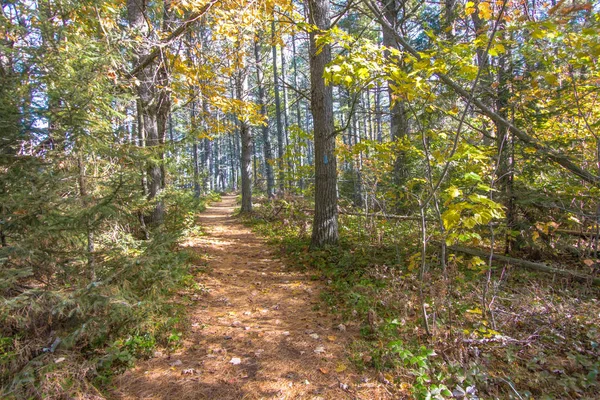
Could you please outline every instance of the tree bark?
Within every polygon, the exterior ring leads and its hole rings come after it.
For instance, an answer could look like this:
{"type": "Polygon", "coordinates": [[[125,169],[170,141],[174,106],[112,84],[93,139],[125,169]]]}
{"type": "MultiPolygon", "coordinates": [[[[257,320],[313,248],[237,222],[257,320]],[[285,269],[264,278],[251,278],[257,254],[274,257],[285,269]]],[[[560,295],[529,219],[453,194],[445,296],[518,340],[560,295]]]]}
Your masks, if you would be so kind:
{"type": "Polygon", "coordinates": [[[275,20],[273,19],[271,27],[272,29],[272,62],[273,68],[274,88],[276,112],[277,141],[278,149],[278,158],[279,180],[279,189],[282,193],[285,188],[284,181],[285,177],[284,164],[284,136],[282,122],[280,98],[279,89],[277,59],[277,52],[275,40],[275,20]]]}
{"type": "MultiPolygon", "coordinates": [[[[252,211],[252,157],[253,153],[252,140],[252,134],[245,116],[240,116],[239,121],[239,129],[241,140],[241,193],[242,197],[241,212],[247,213],[252,211]]],[[[246,70],[242,68],[237,73],[235,79],[236,98],[241,101],[245,100],[247,93],[247,75],[246,70]]]]}
{"type": "MultiPolygon", "coordinates": [[[[311,87],[311,109],[313,118],[314,132],[315,162],[315,213],[313,222],[312,241],[312,247],[316,248],[330,244],[336,244],[338,240],[337,180],[337,173],[333,113],[333,98],[332,87],[326,85],[324,78],[325,67],[331,60],[331,46],[325,43],[321,46],[316,46],[317,32],[313,31],[310,34],[310,65],[311,87]]],[[[330,29],[329,0],[308,0],[309,16],[309,22],[322,31],[330,29]]]]}
{"type": "MultiPolygon", "coordinates": [[[[147,147],[158,147],[164,139],[166,131],[166,117],[168,113],[168,95],[158,90],[156,80],[165,81],[167,72],[153,61],[141,70],[138,75],[139,82],[137,89],[144,132],[147,147]]],[[[149,178],[148,185],[148,198],[152,200],[159,196],[163,188],[164,182],[164,171],[157,159],[163,159],[162,149],[152,156],[154,160],[148,162],[147,174],[149,178]]],[[[145,16],[146,0],[127,0],[127,11],[129,24],[132,29],[141,32],[144,36],[148,35],[145,16]]],[[[161,224],[164,217],[164,207],[161,201],[158,201],[149,217],[149,222],[156,224],[161,224]]],[[[139,61],[148,55],[148,48],[143,44],[138,47],[136,57],[139,61]]]]}
{"type": "MultiPolygon", "coordinates": [[[[272,161],[272,151],[269,136],[268,122],[266,120],[265,123],[261,128],[263,144],[263,148],[267,186],[267,196],[270,198],[274,197],[274,188],[275,184],[274,179],[272,161]]],[[[255,40],[254,47],[257,81],[258,103],[261,115],[267,119],[267,111],[265,102],[264,87],[264,77],[262,61],[260,51],[260,46],[258,36],[255,40]]]]}
{"type": "MultiPolygon", "coordinates": [[[[392,141],[401,141],[408,136],[408,113],[406,112],[404,103],[397,96],[393,91],[392,86],[394,82],[390,81],[388,84],[388,91],[390,110],[390,136],[392,141]]],[[[395,36],[395,28],[397,30],[399,9],[402,1],[396,0],[383,0],[383,9],[384,17],[390,25],[382,24],[383,45],[388,48],[399,49],[395,36]]],[[[408,177],[407,162],[405,151],[400,150],[396,156],[394,163],[393,183],[394,183],[396,192],[399,197],[408,177]]],[[[397,211],[404,211],[399,198],[397,205],[397,211]]],[[[390,58],[391,56],[388,52],[386,57],[390,58]]]]}

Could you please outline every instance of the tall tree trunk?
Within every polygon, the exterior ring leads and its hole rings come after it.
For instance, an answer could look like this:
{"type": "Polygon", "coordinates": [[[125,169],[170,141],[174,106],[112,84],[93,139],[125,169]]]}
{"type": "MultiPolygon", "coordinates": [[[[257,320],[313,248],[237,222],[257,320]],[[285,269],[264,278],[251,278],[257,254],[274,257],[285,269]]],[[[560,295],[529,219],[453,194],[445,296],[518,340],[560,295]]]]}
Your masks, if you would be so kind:
{"type": "MultiPolygon", "coordinates": [[[[87,246],[86,253],[87,251],[87,261],[90,279],[92,282],[96,280],[95,259],[94,252],[95,248],[94,241],[94,235],[93,226],[91,220],[92,216],[87,216],[85,223],[86,224],[87,246]]],[[[86,169],[83,155],[80,153],[77,160],[78,164],[79,174],[78,178],[79,190],[83,208],[87,208],[89,206],[87,185],[86,178],[86,169]]]]}
{"type": "MultiPolygon", "coordinates": [[[[189,109],[189,116],[190,130],[192,137],[192,157],[194,197],[199,198],[201,194],[200,173],[199,151],[198,138],[198,129],[199,131],[197,113],[197,100],[192,100],[189,109]]],[[[188,65],[191,69],[193,66],[193,62],[191,50],[190,48],[187,49],[188,65]]],[[[197,87],[191,86],[189,95],[191,99],[195,98],[197,87]]],[[[193,39],[191,34],[188,34],[188,39],[191,44],[193,39]]]]}
{"type": "Polygon", "coordinates": [[[247,123],[243,122],[240,127],[241,143],[241,173],[242,199],[241,212],[252,212],[252,155],[253,151],[252,144],[252,138],[251,131],[247,123]]]}
{"type": "MultiPolygon", "coordinates": [[[[327,244],[336,244],[338,240],[337,180],[333,110],[333,95],[331,86],[326,85],[324,78],[325,67],[331,60],[331,47],[327,44],[316,46],[317,32],[312,31],[310,35],[310,64],[311,86],[311,109],[313,118],[315,155],[315,213],[313,222],[312,247],[320,247],[327,244]]],[[[309,22],[322,31],[330,29],[329,0],[308,0],[309,16],[309,22]]]]}
{"type": "MultiPolygon", "coordinates": [[[[513,181],[514,171],[512,151],[513,147],[512,135],[510,133],[507,126],[495,120],[496,134],[496,144],[498,155],[496,178],[502,202],[506,209],[506,222],[508,230],[513,230],[515,227],[515,209],[513,194],[513,181]]],[[[497,69],[498,71],[498,85],[495,105],[497,113],[505,120],[509,119],[509,106],[510,94],[509,81],[511,74],[510,67],[510,53],[499,56],[497,69]]],[[[505,249],[505,253],[511,253],[513,242],[513,237],[508,231],[505,237],[506,244],[505,249]]]]}
{"type": "MultiPolygon", "coordinates": [[[[163,64],[162,68],[156,65],[156,60],[141,70],[138,76],[140,82],[137,88],[145,138],[147,147],[159,147],[164,140],[169,107],[168,94],[158,90],[157,85],[164,82],[167,74],[163,59],[158,61],[163,64]]],[[[154,160],[164,158],[160,149],[157,154],[153,154],[153,160],[148,163],[148,198],[152,200],[159,196],[163,188],[164,182],[164,171],[160,163],[154,160]]],[[[146,8],[146,0],[127,0],[127,14],[130,27],[148,37],[145,12],[146,8]]],[[[149,218],[150,223],[161,224],[164,216],[164,205],[159,200],[149,218]]],[[[147,45],[141,44],[136,51],[136,62],[148,55],[150,50],[147,45]]]]}
{"type": "MultiPolygon", "coordinates": [[[[242,197],[241,212],[252,212],[252,157],[253,153],[252,138],[252,134],[245,116],[239,117],[239,129],[241,140],[241,191],[242,197]]],[[[236,96],[239,101],[244,101],[247,94],[247,74],[245,69],[241,68],[236,74],[235,83],[236,96]]]]}
{"type": "Polygon", "coordinates": [[[282,194],[285,188],[284,181],[285,177],[284,164],[284,137],[282,123],[281,106],[280,101],[278,72],[277,61],[277,51],[275,39],[276,36],[275,31],[276,27],[274,17],[271,25],[272,33],[272,62],[273,68],[274,88],[276,112],[277,141],[278,147],[278,157],[279,179],[279,188],[282,194]]]}
{"type": "MultiPolygon", "coordinates": [[[[213,142],[210,138],[206,137],[202,140],[203,148],[203,163],[204,175],[203,188],[205,192],[213,191],[215,187],[213,183],[214,183],[214,171],[213,148],[213,142]]],[[[205,132],[205,137],[208,127],[206,121],[209,115],[209,109],[208,104],[206,100],[202,100],[202,126],[205,132]]]]}
{"type": "Polygon", "coordinates": [[[375,88],[375,114],[376,134],[376,138],[379,143],[383,142],[382,122],[381,107],[381,87],[378,81],[375,88]]]}
{"type": "MultiPolygon", "coordinates": [[[[263,149],[265,164],[267,187],[267,196],[270,198],[274,197],[274,186],[275,186],[272,162],[272,151],[269,136],[268,122],[265,120],[265,124],[261,126],[261,130],[263,143],[263,149]]],[[[258,103],[261,115],[267,119],[267,110],[265,102],[264,87],[264,78],[262,61],[260,51],[260,44],[257,36],[254,45],[254,49],[256,68],[258,103]]]]}
{"type": "MultiPolygon", "coordinates": [[[[285,72],[286,68],[286,61],[284,49],[282,46],[280,53],[281,63],[281,74],[283,102],[282,106],[283,106],[282,110],[284,125],[283,123],[285,142],[286,148],[290,145],[289,130],[288,103],[288,93],[286,85],[286,76],[285,72]]],[[[295,173],[294,168],[293,157],[290,157],[287,161],[287,167],[289,172],[290,178],[289,187],[291,188],[295,183],[295,173]]]]}
{"type": "MultiPolygon", "coordinates": [[[[292,52],[293,62],[294,84],[296,90],[300,90],[298,78],[297,64],[296,41],[296,36],[292,34],[292,52]]],[[[302,98],[299,94],[295,101],[296,105],[295,109],[296,113],[296,122],[298,129],[301,129],[302,124],[301,115],[301,100],[302,98]]],[[[302,171],[303,171],[305,156],[303,150],[304,146],[299,146],[298,150],[298,154],[300,166],[302,171]]],[[[300,190],[303,190],[305,185],[304,180],[304,173],[302,172],[300,177],[299,186],[300,190]]],[[[298,140],[299,142],[302,140],[299,136],[298,140]]]]}
{"type": "MultiPolygon", "coordinates": [[[[406,112],[404,103],[393,93],[392,82],[388,82],[388,92],[391,118],[390,125],[390,132],[391,140],[396,141],[400,141],[407,137],[408,133],[408,113],[406,112]]],[[[406,155],[404,151],[399,151],[394,162],[394,169],[393,180],[398,196],[402,192],[402,188],[405,184],[408,176],[406,155]]],[[[404,0],[383,0],[384,6],[384,16],[392,28],[397,29],[399,10],[404,0]]],[[[389,48],[400,49],[395,39],[395,33],[384,24],[382,27],[383,41],[383,45],[389,48]]],[[[403,209],[400,200],[397,205],[397,211],[402,213],[403,209]]],[[[392,57],[388,52],[387,57],[392,57]]]]}
{"type": "Polygon", "coordinates": [[[366,106],[366,112],[364,117],[365,119],[365,125],[367,126],[368,136],[367,136],[369,140],[374,140],[373,129],[372,107],[371,104],[371,89],[367,88],[365,92],[366,106]]]}

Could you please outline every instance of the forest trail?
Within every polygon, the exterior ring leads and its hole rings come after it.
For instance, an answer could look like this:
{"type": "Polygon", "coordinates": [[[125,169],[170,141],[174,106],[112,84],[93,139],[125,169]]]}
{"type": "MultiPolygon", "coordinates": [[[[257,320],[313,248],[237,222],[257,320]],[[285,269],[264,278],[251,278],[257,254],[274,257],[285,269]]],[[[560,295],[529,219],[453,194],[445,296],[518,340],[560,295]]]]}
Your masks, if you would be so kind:
{"type": "Polygon", "coordinates": [[[202,254],[208,254],[207,274],[200,274],[199,283],[206,286],[208,292],[197,296],[188,314],[191,327],[181,348],[169,356],[158,354],[155,358],[142,362],[116,380],[116,388],[113,394],[116,399],[380,399],[392,398],[386,390],[372,375],[356,372],[348,360],[346,351],[351,340],[358,336],[357,326],[339,329],[341,322],[324,310],[319,296],[323,283],[310,279],[310,272],[300,272],[286,265],[276,254],[276,250],[234,218],[235,196],[224,196],[222,202],[214,204],[199,216],[199,222],[206,231],[206,236],[190,239],[185,245],[202,254]]]}

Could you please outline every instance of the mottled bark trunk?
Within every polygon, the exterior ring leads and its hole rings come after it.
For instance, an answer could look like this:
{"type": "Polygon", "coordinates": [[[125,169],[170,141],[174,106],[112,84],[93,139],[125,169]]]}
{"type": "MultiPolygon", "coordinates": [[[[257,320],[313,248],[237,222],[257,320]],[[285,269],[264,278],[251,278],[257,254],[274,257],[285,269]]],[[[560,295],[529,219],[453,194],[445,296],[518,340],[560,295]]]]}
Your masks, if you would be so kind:
{"type": "MultiPolygon", "coordinates": [[[[208,192],[214,190],[214,173],[213,150],[212,140],[207,137],[205,137],[202,141],[203,152],[202,153],[203,160],[202,161],[204,172],[203,188],[205,192],[208,192]]],[[[207,127],[206,120],[209,115],[209,111],[208,104],[204,99],[202,102],[202,113],[201,111],[202,126],[206,133],[207,127]]]]}
{"type": "MultiPolygon", "coordinates": [[[[265,163],[265,167],[267,186],[267,194],[269,198],[274,197],[274,186],[275,186],[272,162],[272,152],[269,135],[268,121],[265,121],[265,124],[261,126],[261,131],[263,143],[263,151],[265,163]]],[[[254,44],[254,49],[256,68],[258,103],[260,107],[260,114],[267,119],[267,110],[265,102],[264,87],[264,77],[262,61],[260,51],[260,45],[257,37],[254,44]]]]}
{"type": "Polygon", "coordinates": [[[272,60],[274,83],[274,88],[276,112],[277,141],[278,149],[278,158],[279,180],[279,188],[282,193],[285,187],[285,174],[283,157],[284,159],[284,136],[282,124],[281,106],[280,102],[279,85],[277,61],[277,52],[275,38],[275,20],[273,19],[271,27],[272,27],[272,60]]]}
{"type": "MultiPolygon", "coordinates": [[[[331,61],[331,47],[327,44],[317,47],[316,40],[318,32],[310,32],[310,39],[311,107],[314,129],[315,163],[315,213],[313,222],[312,247],[319,247],[329,244],[336,244],[338,240],[337,180],[333,111],[332,86],[327,86],[323,77],[326,65],[331,61]]],[[[329,0],[308,0],[309,16],[310,22],[320,30],[326,30],[330,28],[329,5],[329,0]]]]}
{"type": "MultiPolygon", "coordinates": [[[[295,35],[292,35],[292,57],[293,63],[294,85],[296,90],[300,90],[298,78],[297,64],[296,43],[296,39],[295,35]]],[[[295,101],[295,107],[296,121],[297,127],[301,129],[302,125],[301,112],[301,96],[298,96],[295,101]]],[[[304,165],[305,157],[303,149],[303,146],[298,146],[297,152],[298,152],[300,166],[302,171],[304,165]]],[[[304,190],[305,184],[303,176],[304,176],[303,171],[300,176],[299,185],[300,190],[304,190]]],[[[302,141],[298,137],[298,142],[302,141]]]]}
{"type": "Polygon", "coordinates": [[[376,134],[376,138],[379,143],[383,142],[382,122],[381,107],[381,87],[378,81],[375,88],[375,118],[376,134]]]}
{"type": "MultiPolygon", "coordinates": [[[[252,134],[245,116],[241,116],[239,123],[239,129],[241,140],[241,154],[240,158],[241,170],[241,193],[242,197],[241,212],[245,213],[252,211],[252,157],[253,153],[252,138],[252,134]]],[[[245,70],[239,70],[235,79],[235,86],[236,96],[238,100],[243,101],[246,99],[247,91],[247,74],[245,70]]]]}
{"type": "Polygon", "coordinates": [[[230,161],[231,175],[232,185],[231,185],[233,192],[237,191],[237,170],[236,166],[235,159],[237,155],[236,147],[237,135],[234,133],[230,138],[230,153],[229,157],[230,161]]]}
{"type": "Polygon", "coordinates": [[[252,212],[252,154],[253,152],[251,131],[246,123],[242,122],[240,126],[241,146],[241,175],[242,197],[241,212],[252,212]]]}
{"type": "MultiPolygon", "coordinates": [[[[87,246],[86,250],[87,254],[87,262],[89,277],[92,282],[96,280],[95,260],[94,251],[95,250],[93,225],[91,220],[92,216],[88,216],[85,222],[86,226],[87,246]]],[[[87,189],[85,161],[82,154],[78,154],[78,164],[79,174],[78,178],[79,190],[83,208],[88,208],[89,204],[88,197],[89,194],[87,189]]]]}
{"type": "MultiPolygon", "coordinates": [[[[168,95],[158,90],[158,83],[164,84],[168,74],[164,65],[164,60],[159,59],[159,63],[163,64],[163,68],[157,65],[155,61],[141,70],[137,77],[139,81],[137,88],[142,122],[147,147],[159,147],[164,140],[168,115],[169,104],[168,95]]],[[[163,188],[164,182],[164,172],[161,161],[157,163],[156,159],[162,160],[163,155],[160,149],[152,158],[147,168],[148,182],[148,198],[152,200],[159,196],[163,188]]],[[[148,34],[145,18],[146,5],[145,0],[127,0],[127,7],[128,19],[130,27],[144,35],[148,34]]],[[[159,200],[148,218],[151,223],[158,224],[162,223],[164,216],[164,204],[159,200]]],[[[136,62],[149,54],[149,47],[143,43],[137,48],[136,62]]]]}
{"type": "MultiPolygon", "coordinates": [[[[408,115],[405,109],[404,103],[393,91],[391,85],[395,82],[388,82],[388,92],[390,107],[390,136],[392,141],[401,141],[408,136],[408,115]]],[[[400,150],[396,156],[394,164],[393,182],[399,197],[401,195],[404,186],[408,177],[408,172],[406,155],[404,151],[400,150]]],[[[395,0],[384,1],[384,14],[387,21],[393,29],[398,29],[398,19],[399,9],[402,2],[395,0]]],[[[388,48],[399,49],[395,39],[395,33],[384,24],[382,27],[383,45],[388,48]]],[[[403,208],[399,201],[397,208],[397,212],[402,212],[403,208]]],[[[389,52],[386,57],[391,58],[389,52]]],[[[400,60],[394,60],[400,64],[400,60]]]]}
{"type": "MultiPolygon", "coordinates": [[[[515,209],[513,191],[513,179],[514,175],[513,140],[507,126],[495,120],[496,136],[496,142],[498,157],[496,179],[502,203],[506,209],[506,222],[508,230],[513,230],[515,227],[515,209]]],[[[505,120],[509,119],[509,106],[510,95],[509,80],[511,75],[510,66],[510,54],[508,53],[500,56],[497,67],[498,73],[498,90],[495,104],[497,113],[505,120]]],[[[508,232],[505,236],[505,253],[511,253],[513,245],[513,236],[508,232]]]]}

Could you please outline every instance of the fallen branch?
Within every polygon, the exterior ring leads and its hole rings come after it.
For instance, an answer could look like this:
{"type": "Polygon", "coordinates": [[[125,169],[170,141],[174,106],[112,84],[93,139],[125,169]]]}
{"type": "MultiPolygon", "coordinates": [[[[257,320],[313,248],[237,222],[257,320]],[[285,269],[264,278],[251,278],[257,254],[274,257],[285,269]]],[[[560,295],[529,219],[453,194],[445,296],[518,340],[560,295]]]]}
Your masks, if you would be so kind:
{"type": "Polygon", "coordinates": [[[561,234],[569,235],[574,236],[578,236],[582,238],[593,238],[597,236],[598,236],[598,234],[594,232],[586,232],[574,230],[558,229],[552,231],[561,234]]]}
{"type": "Polygon", "coordinates": [[[338,213],[342,215],[357,216],[363,216],[383,219],[406,220],[419,220],[422,219],[418,216],[407,216],[390,214],[370,213],[361,213],[341,211],[338,213]]]}
{"type": "MultiPolygon", "coordinates": [[[[515,258],[501,255],[493,254],[491,259],[494,261],[506,263],[516,266],[530,269],[565,276],[570,277],[581,282],[591,282],[593,285],[600,286],[600,278],[596,278],[588,275],[572,271],[551,267],[545,264],[515,258]]],[[[488,252],[468,247],[455,245],[453,246],[448,246],[448,250],[467,254],[484,258],[489,258],[490,254],[488,252]]]]}
{"type": "MultiPolygon", "coordinates": [[[[340,210],[339,209],[338,214],[343,215],[369,217],[382,219],[405,220],[421,220],[421,217],[417,216],[407,216],[391,214],[371,213],[366,213],[351,212],[340,210]]],[[[314,209],[302,209],[301,211],[310,213],[314,213],[314,209]]],[[[427,221],[436,221],[431,219],[427,219],[427,221]]]]}

